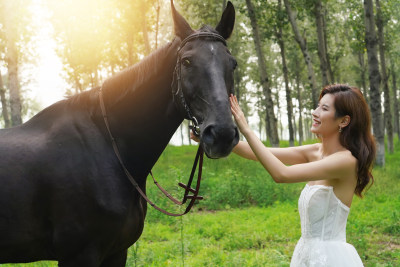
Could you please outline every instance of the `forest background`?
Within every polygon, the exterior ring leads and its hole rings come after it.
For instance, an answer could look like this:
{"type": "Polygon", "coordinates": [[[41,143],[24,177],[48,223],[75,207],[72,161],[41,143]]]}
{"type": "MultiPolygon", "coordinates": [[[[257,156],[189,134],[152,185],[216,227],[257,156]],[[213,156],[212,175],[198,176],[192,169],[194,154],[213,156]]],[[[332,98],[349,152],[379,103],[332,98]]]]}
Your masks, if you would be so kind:
{"type": "MultiPolygon", "coordinates": [[[[235,74],[235,90],[241,105],[253,128],[264,141],[273,146],[297,145],[312,142],[313,137],[310,131],[312,109],[316,106],[319,91],[324,85],[332,83],[346,83],[359,87],[364,94],[371,108],[373,131],[379,147],[376,164],[383,176],[388,176],[387,185],[398,182],[399,167],[396,157],[400,132],[399,121],[399,99],[398,78],[400,70],[400,2],[396,0],[345,0],[339,1],[317,0],[270,0],[232,0],[236,10],[236,22],[234,32],[227,44],[239,63],[235,74]]],[[[137,62],[173,38],[173,31],[169,0],[71,0],[67,1],[39,0],[0,0],[0,93],[1,103],[0,126],[11,127],[22,123],[52,102],[47,97],[57,91],[66,96],[78,93],[99,85],[109,76],[137,62]],[[38,73],[44,63],[42,54],[54,54],[57,59],[44,72],[38,73]],[[37,91],[44,90],[43,80],[49,88],[44,94],[45,101],[37,97],[37,91]],[[50,39],[50,45],[43,47],[43,39],[50,39]]],[[[204,24],[215,26],[226,4],[227,0],[178,0],[174,3],[193,28],[198,28],[204,24]]],[[[298,193],[298,188],[283,190],[270,187],[272,196],[270,200],[248,200],[245,205],[268,206],[272,208],[286,197],[290,202],[292,193],[298,193]]],[[[398,236],[399,232],[398,198],[390,208],[389,223],[385,231],[398,236]]],[[[185,121],[174,136],[174,144],[189,144],[188,126],[185,121]]],[[[232,200],[221,198],[203,209],[214,210],[218,203],[229,210],[232,200]]],[[[389,239],[389,255],[399,257],[399,242],[389,239]]],[[[396,266],[395,261],[373,261],[380,266],[396,266]]],[[[229,176],[238,177],[239,170],[233,164],[231,173],[221,172],[229,176]]],[[[169,148],[169,151],[191,151],[190,146],[186,148],[169,148]]],[[[387,195],[377,196],[379,202],[387,203],[387,195]]],[[[215,171],[211,176],[220,177],[215,171]]]]}

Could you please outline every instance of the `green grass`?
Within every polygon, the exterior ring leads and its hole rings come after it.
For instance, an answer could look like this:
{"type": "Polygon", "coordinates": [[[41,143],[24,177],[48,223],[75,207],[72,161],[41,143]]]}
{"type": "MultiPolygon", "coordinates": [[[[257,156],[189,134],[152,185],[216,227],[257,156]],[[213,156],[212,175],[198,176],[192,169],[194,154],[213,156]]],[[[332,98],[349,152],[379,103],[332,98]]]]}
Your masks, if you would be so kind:
{"type": "MultiPolygon", "coordinates": [[[[247,161],[233,155],[226,159],[214,160],[205,160],[204,179],[201,191],[206,198],[196,206],[197,211],[186,215],[182,220],[165,216],[150,209],[144,232],[139,242],[139,249],[136,259],[130,252],[127,266],[289,266],[291,254],[300,235],[300,224],[297,206],[297,199],[304,184],[275,184],[261,166],[256,162],[247,161]],[[183,229],[183,239],[180,230],[183,229]]],[[[366,266],[400,266],[400,147],[398,143],[395,153],[386,157],[386,168],[374,168],[375,182],[362,200],[355,196],[347,226],[347,241],[354,245],[366,266]]],[[[154,170],[160,181],[172,190],[176,188],[170,178],[185,181],[184,173],[189,173],[192,158],[195,152],[195,147],[169,147],[163,155],[154,170]],[[174,157],[186,162],[178,168],[169,166],[179,166],[174,157]]],[[[158,202],[173,210],[153,188],[148,192],[158,202]]]]}
{"type": "MultiPolygon", "coordinates": [[[[225,159],[215,160],[205,159],[201,192],[205,199],[198,203],[193,211],[181,218],[169,217],[149,207],[143,234],[139,241],[129,249],[127,266],[285,266],[289,266],[291,256],[295,245],[300,235],[300,224],[297,206],[297,200],[304,184],[275,184],[260,164],[232,155],[225,159]]],[[[355,246],[365,266],[400,266],[400,146],[397,141],[396,152],[386,157],[386,168],[374,168],[375,183],[362,199],[355,197],[348,220],[347,231],[347,241],[355,246]]],[[[177,197],[181,197],[183,190],[177,187],[178,180],[186,183],[196,151],[196,146],[174,147],[170,146],[166,149],[153,171],[157,180],[177,197]]],[[[150,177],[148,181],[148,195],[157,204],[172,211],[180,211],[169,203],[153,184],[150,177]]],[[[0,267],[23,267],[56,266],[54,262],[40,262],[28,264],[2,265],[0,267]]]]}

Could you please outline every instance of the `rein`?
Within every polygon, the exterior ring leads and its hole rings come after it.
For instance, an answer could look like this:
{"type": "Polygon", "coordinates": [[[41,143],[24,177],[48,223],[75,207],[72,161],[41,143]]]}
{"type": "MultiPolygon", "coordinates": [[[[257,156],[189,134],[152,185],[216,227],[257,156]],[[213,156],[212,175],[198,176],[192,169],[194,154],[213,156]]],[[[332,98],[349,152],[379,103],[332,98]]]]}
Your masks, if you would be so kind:
{"type": "MultiPolygon", "coordinates": [[[[154,208],[167,215],[172,216],[181,216],[189,212],[193,206],[196,200],[202,200],[203,196],[198,196],[201,179],[204,153],[201,145],[200,144],[195,158],[190,176],[187,185],[181,183],[177,184],[186,190],[181,201],[176,199],[163,188],[161,186],[155,179],[151,171],[150,172],[154,182],[157,186],[164,194],[166,196],[177,205],[184,205],[190,198],[190,202],[183,213],[171,213],[159,207],[152,202],[141,189],[136,181],[127,169],[124,164],[115,139],[112,134],[109,123],[103,98],[102,88],[100,86],[99,93],[99,98],[100,106],[105,125],[115,154],[124,172],[131,183],[145,200],[154,208]],[[199,167],[196,187],[192,188],[191,186],[197,166],[199,167]]],[[[185,99],[182,88],[181,81],[181,58],[179,54],[180,50],[189,42],[195,39],[210,38],[222,42],[226,47],[226,40],[221,35],[210,32],[197,32],[190,35],[182,41],[178,50],[177,62],[173,74],[173,80],[171,85],[172,89],[173,101],[177,106],[179,110],[184,110],[184,118],[191,120],[193,124],[191,127],[195,135],[200,136],[200,129],[198,120],[193,115],[185,99]]]]}
{"type": "Polygon", "coordinates": [[[178,205],[183,205],[189,199],[191,200],[183,213],[172,213],[165,210],[159,207],[150,200],[147,196],[141,189],[136,181],[127,169],[124,164],[115,139],[112,134],[109,123],[103,98],[102,87],[99,90],[99,98],[100,106],[105,125],[107,129],[108,134],[111,140],[112,146],[115,154],[121,166],[127,177],[131,183],[145,200],[154,208],[167,215],[172,216],[181,216],[189,212],[197,199],[202,200],[203,198],[202,196],[198,196],[200,185],[202,172],[203,158],[203,150],[200,144],[193,165],[191,174],[187,185],[182,183],[178,183],[179,186],[185,189],[185,192],[182,201],[180,201],[174,198],[164,189],[159,184],[155,179],[151,171],[150,172],[154,182],[161,191],[171,200],[178,205]],[[198,164],[199,168],[196,187],[195,189],[191,188],[192,181],[198,164]],[[193,196],[188,194],[193,193],[193,196]]]}

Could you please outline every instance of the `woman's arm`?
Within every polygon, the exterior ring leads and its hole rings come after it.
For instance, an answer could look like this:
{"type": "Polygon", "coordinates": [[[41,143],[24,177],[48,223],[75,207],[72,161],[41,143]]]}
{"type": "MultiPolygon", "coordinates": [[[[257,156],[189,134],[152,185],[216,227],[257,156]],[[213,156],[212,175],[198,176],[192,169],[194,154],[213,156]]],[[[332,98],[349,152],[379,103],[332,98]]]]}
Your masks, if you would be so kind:
{"type": "Polygon", "coordinates": [[[277,183],[292,183],[310,181],[336,179],[341,179],[354,176],[356,167],[356,160],[349,151],[338,152],[327,157],[321,160],[289,166],[284,165],[282,162],[269,151],[253,132],[245,133],[245,136],[251,148],[259,161],[277,183]]]}
{"type": "MultiPolygon", "coordinates": [[[[318,144],[314,144],[312,145],[307,145],[295,147],[281,148],[268,148],[271,152],[276,157],[285,164],[290,165],[304,163],[309,162],[311,157],[313,153],[318,150],[318,144]]],[[[258,161],[258,159],[249,145],[248,142],[243,141],[239,141],[239,143],[233,148],[232,152],[244,158],[251,160],[258,161]]],[[[191,132],[189,137],[196,142],[200,141],[198,137],[191,132]]]]}
{"type": "Polygon", "coordinates": [[[258,160],[256,156],[247,142],[243,141],[239,141],[239,143],[233,148],[232,152],[244,158],[256,161],[258,160]]]}
{"type": "MultiPolygon", "coordinates": [[[[307,145],[295,147],[280,148],[270,147],[267,148],[271,153],[286,165],[291,165],[309,162],[312,155],[318,150],[319,146],[317,143],[312,145],[307,145]]],[[[258,161],[257,156],[256,156],[248,143],[244,141],[239,141],[239,143],[233,148],[233,152],[238,155],[244,158],[252,160],[258,161]]]]}
{"type": "Polygon", "coordinates": [[[281,161],[267,148],[263,144],[249,127],[243,113],[240,108],[235,97],[230,97],[232,112],[239,128],[247,140],[249,145],[254,153],[258,160],[271,175],[274,180],[279,183],[289,183],[309,181],[347,178],[345,177],[354,176],[356,164],[356,160],[349,151],[338,152],[321,160],[298,164],[291,166],[287,166],[281,161]]]}

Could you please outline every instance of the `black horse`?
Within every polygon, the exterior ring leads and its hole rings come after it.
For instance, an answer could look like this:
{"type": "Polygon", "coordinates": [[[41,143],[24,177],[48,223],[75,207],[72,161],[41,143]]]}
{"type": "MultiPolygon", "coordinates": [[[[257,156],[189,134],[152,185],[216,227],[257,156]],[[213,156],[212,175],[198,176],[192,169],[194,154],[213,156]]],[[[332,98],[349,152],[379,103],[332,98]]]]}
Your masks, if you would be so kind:
{"type": "Polygon", "coordinates": [[[146,177],[174,133],[185,117],[199,122],[201,145],[209,158],[218,158],[227,156],[238,141],[238,131],[232,119],[228,97],[233,91],[233,73],[237,63],[226,47],[225,42],[232,32],[235,16],[233,5],[229,2],[216,29],[206,26],[194,32],[186,21],[175,9],[171,0],[172,12],[176,36],[171,42],[159,49],[139,63],[125,70],[104,82],[101,88],[95,88],[54,104],[41,112],[21,126],[0,130],[0,263],[27,262],[42,260],[57,260],[62,267],[125,266],[127,250],[141,235],[148,205],[128,180],[113,150],[99,103],[100,94],[102,93],[109,123],[125,165],[144,192],[146,177]]]}

